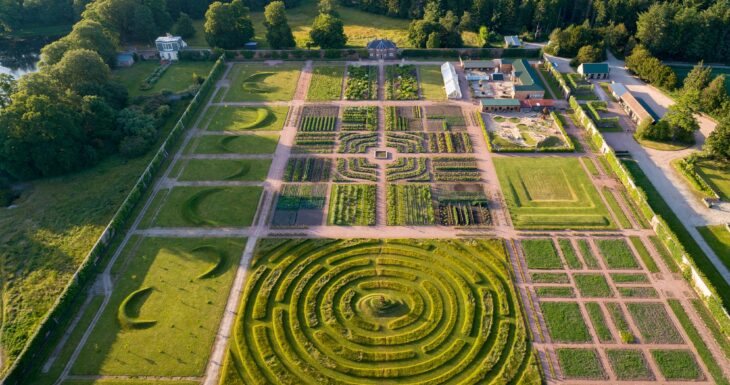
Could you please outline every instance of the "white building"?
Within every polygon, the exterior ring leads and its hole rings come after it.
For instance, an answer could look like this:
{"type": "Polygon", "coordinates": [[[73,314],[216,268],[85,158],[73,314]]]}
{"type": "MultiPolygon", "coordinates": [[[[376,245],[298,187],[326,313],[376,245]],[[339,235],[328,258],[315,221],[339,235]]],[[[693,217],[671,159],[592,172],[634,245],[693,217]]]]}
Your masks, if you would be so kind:
{"type": "Polygon", "coordinates": [[[457,74],[454,66],[449,62],[445,62],[441,67],[441,71],[444,83],[445,89],[446,94],[449,99],[461,99],[462,97],[457,74]]]}
{"type": "Polygon", "coordinates": [[[166,36],[162,36],[157,38],[155,42],[161,60],[170,61],[177,61],[179,51],[187,46],[187,45],[180,36],[174,36],[167,34],[166,36]]]}

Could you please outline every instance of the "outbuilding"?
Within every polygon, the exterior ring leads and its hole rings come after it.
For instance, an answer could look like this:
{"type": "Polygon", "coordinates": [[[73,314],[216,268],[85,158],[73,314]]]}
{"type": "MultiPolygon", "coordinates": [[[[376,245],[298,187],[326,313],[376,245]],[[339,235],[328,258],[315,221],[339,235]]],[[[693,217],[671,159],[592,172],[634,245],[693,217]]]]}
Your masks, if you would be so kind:
{"type": "Polygon", "coordinates": [[[370,58],[377,59],[395,59],[397,56],[397,48],[396,44],[392,41],[387,39],[376,39],[371,41],[367,44],[367,48],[370,58]]]}
{"type": "Polygon", "coordinates": [[[608,63],[583,63],[578,66],[577,72],[587,79],[608,79],[610,70],[608,63]]]}
{"type": "Polygon", "coordinates": [[[481,99],[480,101],[482,109],[482,112],[519,112],[521,105],[520,100],[516,99],[481,99]]]}
{"type": "Polygon", "coordinates": [[[188,46],[187,45],[180,36],[173,36],[167,33],[166,36],[162,36],[157,38],[155,42],[159,55],[161,60],[166,61],[176,61],[179,59],[178,55],[179,51],[188,46]]]}
{"type": "Polygon", "coordinates": [[[131,67],[135,62],[134,57],[132,53],[119,53],[116,57],[116,66],[119,67],[131,67]]]}
{"type": "Polygon", "coordinates": [[[458,79],[458,75],[456,71],[454,66],[450,62],[446,62],[442,64],[441,69],[446,94],[449,99],[462,99],[462,94],[460,88],[458,79]]]}
{"type": "Polygon", "coordinates": [[[505,48],[518,48],[522,46],[522,42],[518,35],[511,35],[509,36],[504,36],[505,46],[505,48]]]}

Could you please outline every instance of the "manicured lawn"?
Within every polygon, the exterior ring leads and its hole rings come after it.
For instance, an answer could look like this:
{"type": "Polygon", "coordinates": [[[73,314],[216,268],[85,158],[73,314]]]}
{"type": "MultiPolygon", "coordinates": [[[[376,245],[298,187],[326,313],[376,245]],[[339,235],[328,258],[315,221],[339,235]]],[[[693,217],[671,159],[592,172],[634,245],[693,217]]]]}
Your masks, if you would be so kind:
{"type": "Polygon", "coordinates": [[[212,106],[206,112],[202,121],[203,126],[208,130],[215,131],[241,131],[248,130],[271,131],[280,131],[284,126],[289,107],[242,107],[220,106],[212,106]]]}
{"type": "Polygon", "coordinates": [[[641,259],[644,263],[649,271],[650,272],[655,273],[660,271],[654,260],[646,247],[640,237],[636,236],[633,236],[629,238],[631,242],[637,251],[641,259]]]}
{"type": "Polygon", "coordinates": [[[586,309],[589,315],[589,317],[599,340],[602,342],[609,342],[613,341],[613,337],[609,328],[605,320],[604,314],[599,304],[595,302],[590,302],[585,304],[586,309]]]}
{"type": "Polygon", "coordinates": [[[606,307],[612,319],[614,324],[620,335],[621,341],[625,343],[631,343],[635,341],[635,337],[632,332],[626,320],[624,311],[618,303],[612,302],[610,303],[606,303],[606,307]]]}
{"type": "MultiPolygon", "coordinates": [[[[693,307],[710,331],[713,337],[722,350],[726,357],[730,357],[730,342],[721,329],[719,324],[701,300],[697,299],[690,300],[693,307]]],[[[670,303],[673,307],[672,302],[670,303]]]]}
{"type": "Polygon", "coordinates": [[[725,265],[730,267],[730,233],[725,225],[716,225],[712,226],[697,227],[697,229],[708,244],[719,258],[722,260],[725,265]]]}
{"type": "Polygon", "coordinates": [[[639,303],[633,302],[626,305],[635,323],[641,334],[642,341],[646,343],[679,344],[683,343],[684,341],[668,314],[665,307],[662,303],[639,303]]]}
{"type": "Polygon", "coordinates": [[[565,284],[569,283],[569,278],[567,274],[563,273],[531,273],[530,275],[532,283],[565,283],[565,284]]]}
{"type": "Polygon", "coordinates": [[[446,96],[440,67],[436,66],[428,66],[422,65],[418,67],[422,97],[427,100],[445,100],[446,96]]]}
{"type": "Polygon", "coordinates": [[[648,283],[649,281],[648,277],[644,274],[638,273],[611,273],[610,275],[614,283],[648,283]]]}
{"type": "Polygon", "coordinates": [[[583,297],[613,297],[613,293],[606,280],[602,274],[595,274],[592,273],[588,274],[574,274],[573,276],[576,286],[583,297]]]}
{"type": "Polygon", "coordinates": [[[697,171],[710,186],[716,191],[717,191],[723,201],[727,201],[730,200],[730,165],[715,161],[709,160],[697,161],[697,171]]]}
{"type": "MultiPolygon", "coordinates": [[[[547,83],[547,85],[557,99],[562,99],[563,94],[562,93],[562,89],[559,83],[552,74],[552,73],[545,69],[541,67],[538,69],[547,83]]],[[[549,95],[546,91],[546,96],[549,95]]]]}
{"type": "Polygon", "coordinates": [[[691,351],[687,350],[652,350],[651,353],[663,376],[669,380],[696,380],[704,378],[702,373],[691,351]]]}
{"type": "Polygon", "coordinates": [[[591,337],[589,331],[580,311],[578,303],[573,302],[542,302],[540,305],[541,310],[553,341],[560,342],[591,342],[591,337]]]}
{"type": "Polygon", "coordinates": [[[211,227],[250,226],[256,212],[262,188],[250,186],[232,187],[175,187],[171,190],[162,190],[156,195],[154,203],[147,212],[142,223],[152,227],[211,227]]]}
{"type": "Polygon", "coordinates": [[[253,134],[251,135],[205,135],[195,138],[191,143],[186,150],[187,153],[198,154],[270,154],[274,153],[279,139],[279,134],[253,134]]]}
{"type": "Polygon", "coordinates": [[[258,64],[235,64],[228,76],[230,80],[230,88],[223,99],[228,102],[259,101],[290,101],[293,97],[298,81],[302,64],[295,62],[287,62],[282,64],[272,65],[258,64]]]}
{"type": "Polygon", "coordinates": [[[219,180],[226,181],[264,181],[268,174],[269,168],[271,164],[271,159],[189,159],[182,163],[182,169],[176,178],[181,181],[215,181],[219,180]]]}
{"type": "Polygon", "coordinates": [[[341,96],[343,78],[345,67],[344,65],[324,65],[313,67],[313,73],[308,92],[307,99],[313,101],[339,100],[341,96]]]}
{"type": "Polygon", "coordinates": [[[597,351],[594,349],[570,348],[560,348],[555,350],[564,376],[569,379],[604,379],[606,376],[599,359],[597,351]]]}
{"type": "Polygon", "coordinates": [[[121,271],[110,301],[72,369],[73,374],[98,375],[203,376],[210,350],[218,329],[238,261],[245,243],[244,239],[140,238],[133,238],[120,257],[128,259],[121,271]],[[153,289],[140,295],[132,294],[148,287],[153,289]],[[121,326],[120,319],[125,320],[127,326],[121,326]]]}
{"type": "Polygon", "coordinates": [[[121,68],[114,71],[113,77],[124,85],[129,92],[130,97],[155,94],[165,90],[176,92],[184,91],[188,87],[193,84],[193,73],[203,77],[207,77],[214,63],[211,61],[201,61],[195,62],[189,61],[182,61],[172,64],[163,74],[150,90],[140,90],[140,86],[147,77],[159,66],[159,62],[155,61],[145,61],[135,63],[132,67],[121,68]]]}
{"type": "Polygon", "coordinates": [[[572,298],[576,296],[573,288],[565,286],[542,286],[540,287],[536,287],[535,291],[538,297],[545,298],[572,298]]]}
{"type": "Polygon", "coordinates": [[[563,265],[551,239],[524,239],[522,244],[528,268],[533,269],[562,269],[563,265]]]}
{"type": "Polygon", "coordinates": [[[635,259],[631,250],[624,239],[599,239],[595,241],[604,258],[605,263],[609,269],[632,269],[639,268],[638,262],[635,259]]]}
{"type": "Polygon", "coordinates": [[[649,380],[653,378],[651,371],[648,366],[645,358],[643,354],[640,350],[630,349],[607,349],[606,352],[610,363],[619,380],[649,380]]]}
{"type": "Polygon", "coordinates": [[[558,242],[564,257],[568,265],[572,269],[580,269],[584,266],[579,259],[569,239],[559,239],[558,242]]]}
{"type": "Polygon", "coordinates": [[[547,157],[541,158],[498,157],[494,160],[500,183],[515,227],[519,229],[597,229],[616,228],[595,187],[576,158],[547,157]]]}
{"type": "Polygon", "coordinates": [[[611,189],[607,187],[603,187],[603,195],[606,201],[610,207],[612,211],[616,217],[622,229],[628,229],[632,227],[630,220],[628,218],[619,204],[611,189]]]}
{"type": "Polygon", "coordinates": [[[585,262],[588,268],[594,270],[600,268],[600,264],[594,254],[594,253],[586,239],[578,239],[578,246],[585,262]]]}

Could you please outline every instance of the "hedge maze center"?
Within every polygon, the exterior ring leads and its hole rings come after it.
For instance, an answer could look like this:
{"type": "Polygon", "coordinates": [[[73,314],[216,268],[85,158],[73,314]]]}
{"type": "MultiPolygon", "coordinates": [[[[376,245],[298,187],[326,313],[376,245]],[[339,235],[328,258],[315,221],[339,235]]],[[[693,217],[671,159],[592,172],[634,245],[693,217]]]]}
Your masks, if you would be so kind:
{"type": "MultiPolygon", "coordinates": [[[[69,329],[68,338],[38,375],[37,384],[178,384],[356,384],[723,383],[729,364],[713,335],[716,327],[650,227],[599,154],[590,149],[581,130],[565,119],[567,133],[554,143],[555,150],[490,151],[490,132],[502,128],[469,97],[448,101],[438,77],[421,75],[438,71],[440,62],[305,62],[227,63],[224,73],[113,255],[108,271],[110,295],[99,292],[83,306],[69,329]],[[572,138],[584,144],[575,152],[565,144],[572,138]]],[[[536,125],[536,138],[553,129],[536,125]]],[[[521,119],[543,122],[532,111],[521,119]]]]}

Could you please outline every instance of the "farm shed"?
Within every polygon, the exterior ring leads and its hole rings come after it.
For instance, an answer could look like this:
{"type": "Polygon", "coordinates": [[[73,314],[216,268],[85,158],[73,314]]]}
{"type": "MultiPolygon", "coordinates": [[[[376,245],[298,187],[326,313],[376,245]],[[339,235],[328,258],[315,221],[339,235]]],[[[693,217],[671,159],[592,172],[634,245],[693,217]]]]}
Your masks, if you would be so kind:
{"type": "Polygon", "coordinates": [[[518,48],[522,46],[522,42],[518,36],[516,35],[512,35],[508,36],[504,37],[505,44],[505,48],[518,48]]]}
{"type": "Polygon", "coordinates": [[[610,69],[608,63],[584,63],[579,65],[577,71],[586,79],[605,79],[609,78],[610,69]]]}
{"type": "Polygon", "coordinates": [[[519,112],[521,105],[520,100],[516,99],[480,99],[481,104],[482,112],[504,112],[508,111],[515,112],[519,112]]]}
{"type": "Polygon", "coordinates": [[[462,97],[458,79],[458,75],[453,65],[449,62],[442,63],[441,70],[446,94],[449,99],[461,99],[462,97]]]}

